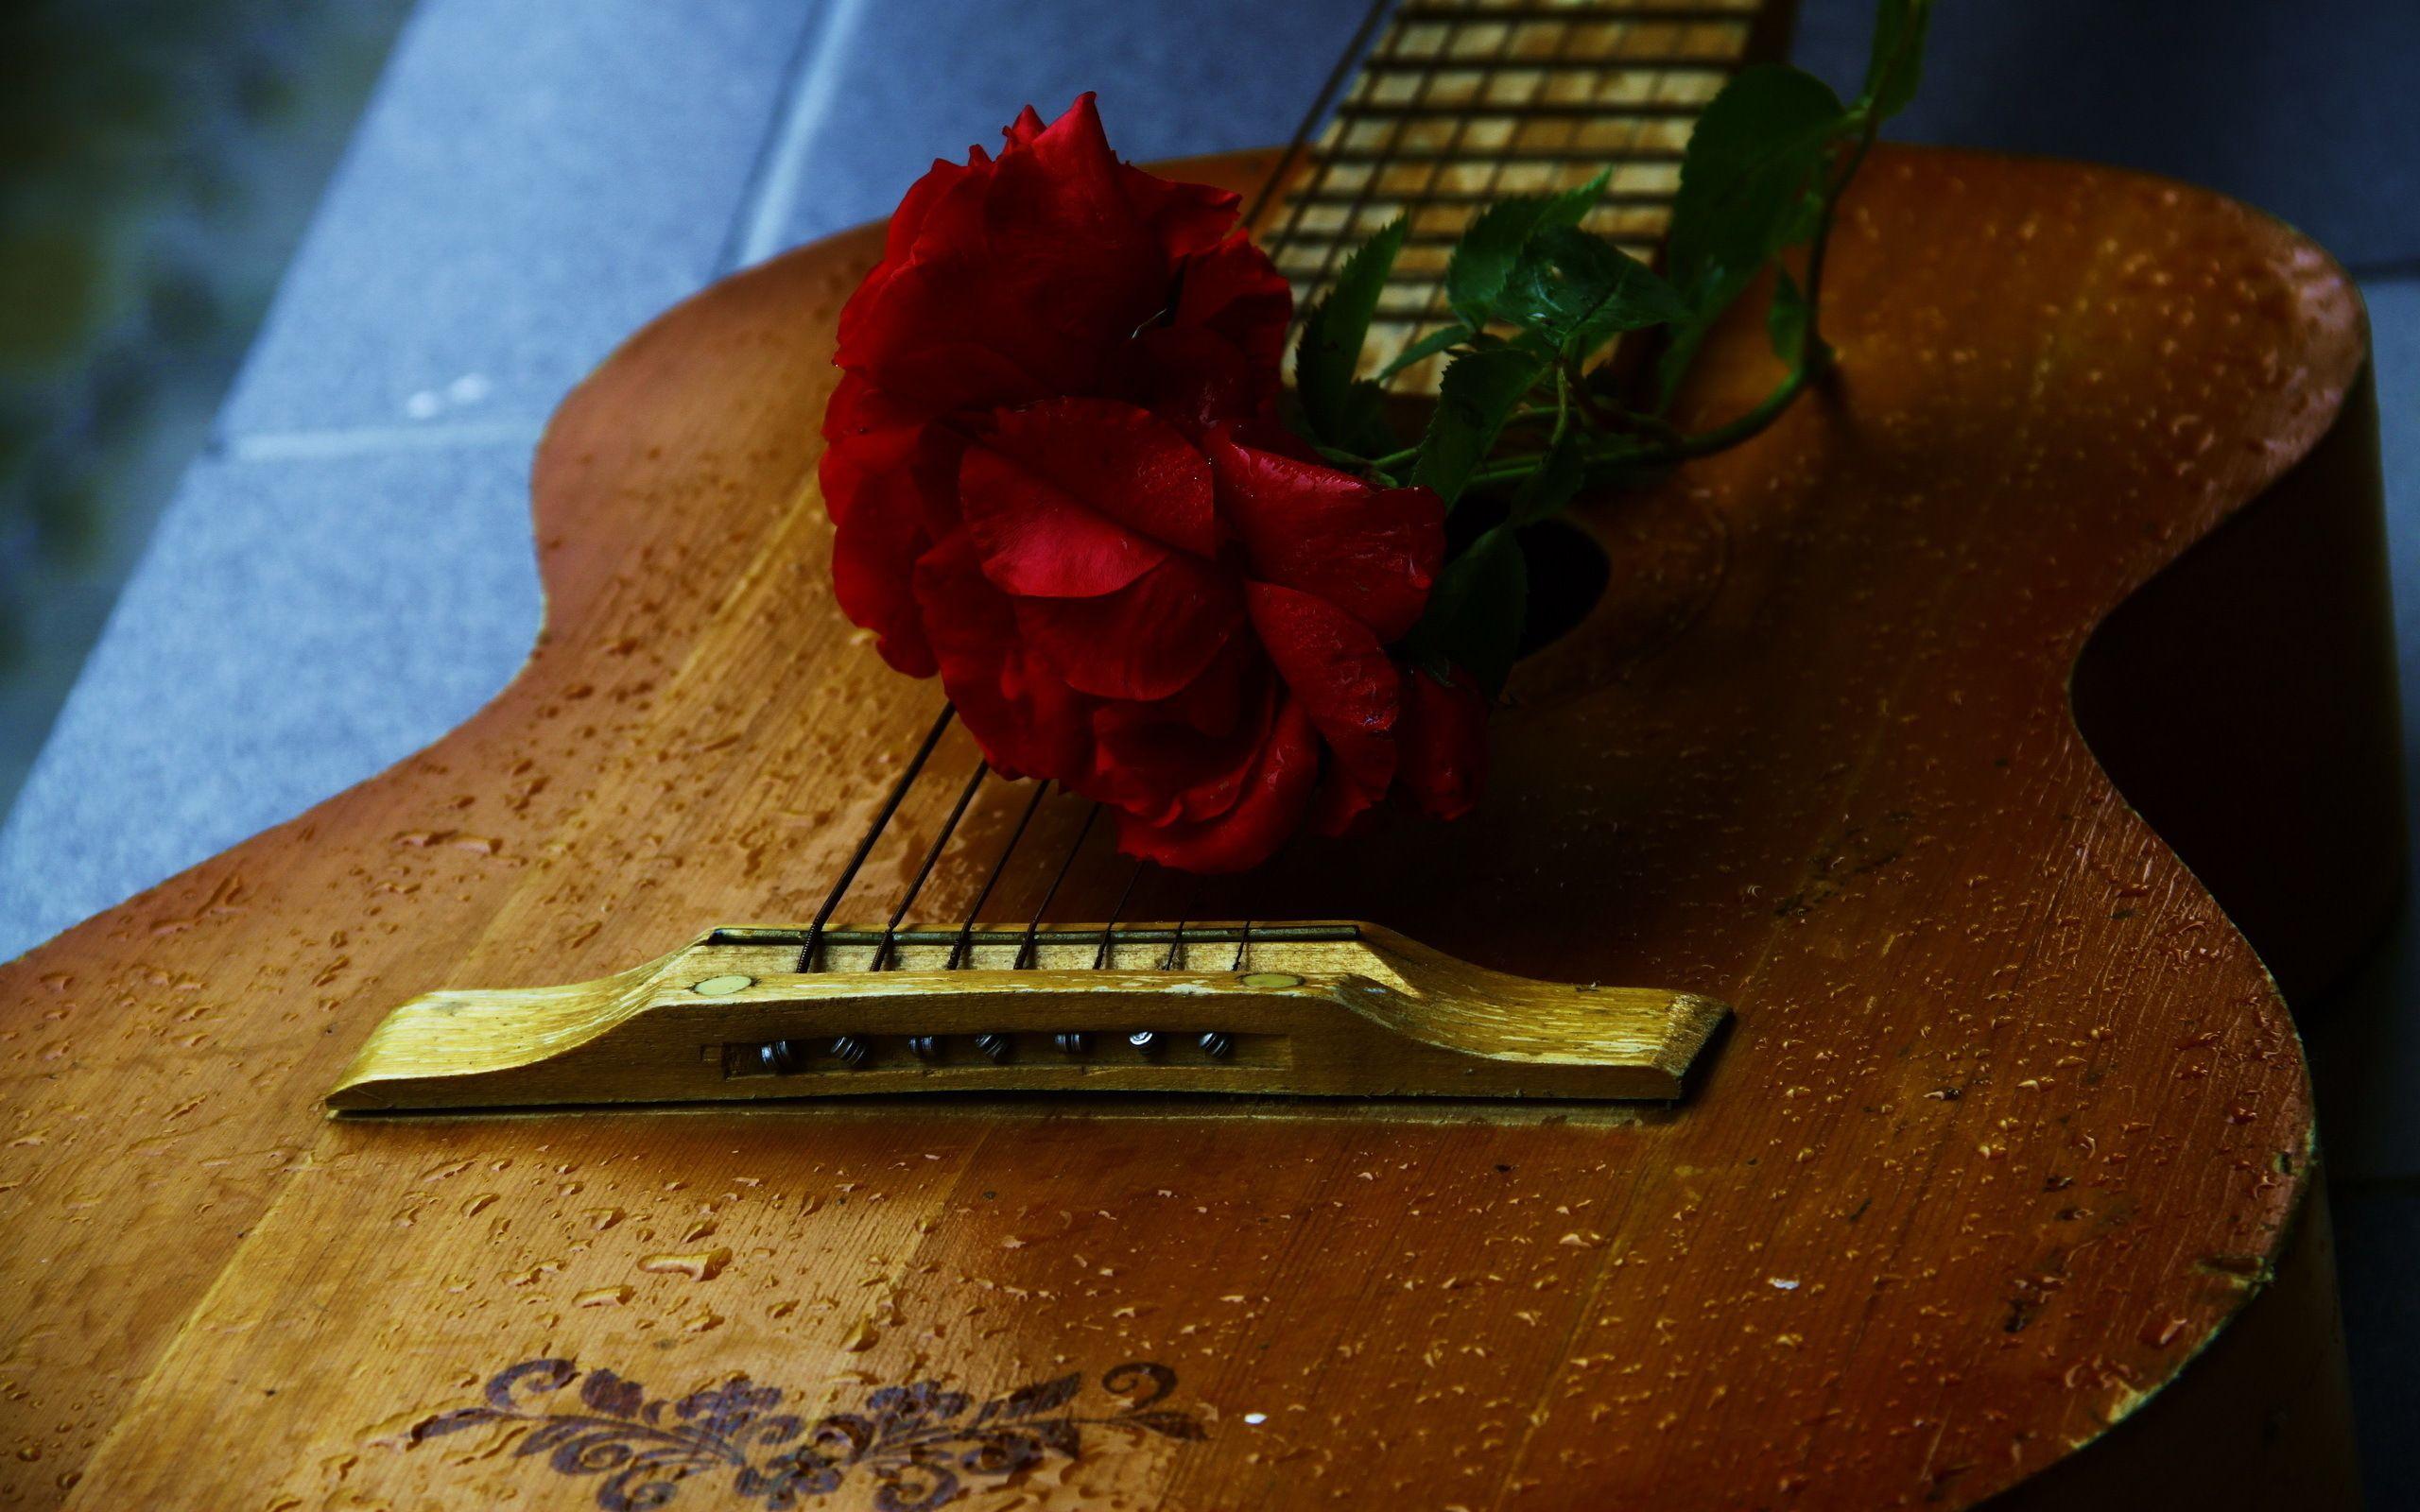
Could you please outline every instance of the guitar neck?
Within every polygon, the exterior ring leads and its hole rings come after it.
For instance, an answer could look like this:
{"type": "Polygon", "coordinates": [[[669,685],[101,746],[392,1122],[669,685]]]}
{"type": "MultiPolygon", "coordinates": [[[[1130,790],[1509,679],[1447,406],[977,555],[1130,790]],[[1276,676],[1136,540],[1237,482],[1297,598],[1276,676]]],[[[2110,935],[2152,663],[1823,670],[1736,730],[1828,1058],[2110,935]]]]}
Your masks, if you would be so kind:
{"type": "MultiPolygon", "coordinates": [[[[1405,245],[1374,321],[1364,365],[1379,365],[1446,317],[1443,280],[1451,249],[1472,218],[1496,198],[1570,189],[1610,169],[1605,196],[1583,224],[1644,259],[1652,255],[1668,220],[1683,151],[1700,112],[1738,67],[1780,54],[1792,9],[1786,0],[1407,0],[1388,19],[1277,202],[1261,219],[1261,235],[1305,309],[1331,286],[1354,247],[1401,215],[1409,221],[1405,245]]],[[[1440,364],[1433,358],[1411,375],[1432,387],[1440,364]]]]}

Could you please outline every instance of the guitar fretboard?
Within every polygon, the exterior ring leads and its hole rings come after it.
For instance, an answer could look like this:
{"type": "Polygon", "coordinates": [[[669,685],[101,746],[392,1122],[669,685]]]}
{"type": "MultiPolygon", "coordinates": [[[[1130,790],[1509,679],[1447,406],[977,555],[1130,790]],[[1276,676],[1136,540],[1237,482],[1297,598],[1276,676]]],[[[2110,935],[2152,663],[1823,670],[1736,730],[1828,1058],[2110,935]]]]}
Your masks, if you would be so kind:
{"type": "MultiPolygon", "coordinates": [[[[1668,218],[1682,152],[1700,112],[1756,45],[1768,8],[1761,0],[1409,0],[1397,8],[1328,119],[1294,185],[1264,223],[1263,237],[1305,309],[1332,284],[1353,249],[1399,215],[1409,218],[1407,241],[1374,323],[1364,369],[1374,368],[1446,318],[1443,281],[1451,249],[1472,216],[1504,196],[1559,191],[1612,170],[1604,197],[1583,224],[1642,258],[1651,256],[1668,218]]],[[[1432,388],[1440,364],[1433,359],[1407,375],[1432,388]]]]}

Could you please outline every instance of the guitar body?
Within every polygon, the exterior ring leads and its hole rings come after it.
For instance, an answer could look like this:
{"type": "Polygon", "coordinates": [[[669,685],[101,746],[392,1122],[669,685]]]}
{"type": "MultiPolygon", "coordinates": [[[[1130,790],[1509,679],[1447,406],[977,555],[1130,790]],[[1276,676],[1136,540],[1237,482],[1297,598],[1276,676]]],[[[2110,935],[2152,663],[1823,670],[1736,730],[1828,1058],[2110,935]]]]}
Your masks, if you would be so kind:
{"type": "MultiPolygon", "coordinates": [[[[320,1101],[388,1008],[433,988],[604,977],[724,922],[804,920],[939,708],[939,690],[890,674],[831,604],[814,464],[836,311],[880,245],[859,231],[728,280],[645,329],[564,404],[538,455],[534,490],[548,626],[526,672],[481,714],[420,756],[0,969],[8,1041],[2,1506],[1962,1506],[2003,1494],[2049,1505],[2351,1506],[2356,1502],[2308,1086],[2292,1021],[2235,913],[2297,984],[2324,981],[2382,914],[2396,880],[2392,683],[2377,689],[2385,605],[2361,310],[2342,271],[2282,226],[2195,190],[2074,165],[1897,149],[1877,154],[1846,204],[1826,301],[1840,380],[1754,442],[1585,517],[1609,564],[1603,601],[1517,674],[1482,809],[1450,827],[1399,817],[1206,889],[1194,918],[1364,918],[1480,965],[1564,982],[1654,983],[1724,998],[1737,1022],[1674,1106],[940,1099],[330,1122],[320,1101]],[[2142,816],[2172,827],[2219,900],[2142,816]]],[[[920,918],[960,918],[1022,798],[995,787],[925,888],[920,918]]],[[[1726,416],[1771,378],[1754,319],[1725,335],[1689,404],[1726,416]]],[[[1125,877],[1095,837],[1053,917],[1105,918],[1125,877]]],[[[1054,801],[1002,896],[1031,899],[1081,813],[1054,801]]],[[[915,855],[879,850],[847,913],[878,920],[915,855]]],[[[926,782],[900,816],[903,835],[927,835],[956,782],[926,782]]],[[[1266,157],[1187,164],[1191,176],[1253,182],[1266,157]]],[[[1171,917],[1174,889],[1124,917],[1171,917]]]]}

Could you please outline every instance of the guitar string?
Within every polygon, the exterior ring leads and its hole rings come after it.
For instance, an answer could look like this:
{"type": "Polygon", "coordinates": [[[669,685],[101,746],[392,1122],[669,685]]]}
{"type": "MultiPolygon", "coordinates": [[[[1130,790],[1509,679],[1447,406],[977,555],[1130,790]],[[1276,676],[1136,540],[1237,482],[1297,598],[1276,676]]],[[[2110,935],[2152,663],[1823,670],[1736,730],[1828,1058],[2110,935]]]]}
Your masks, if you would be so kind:
{"type": "MultiPolygon", "coordinates": [[[[1256,201],[1265,204],[1324,111],[1324,101],[1316,103],[1298,127],[1295,137],[1265,180],[1256,201]]],[[[1425,65],[1413,104],[1426,103],[1437,73],[1454,58],[1454,31],[1449,25],[1425,65]]],[[[1163,967],[1168,969],[1184,954],[1184,923],[1201,888],[1197,879],[1188,884],[1185,903],[1163,967]]],[[[1479,92],[1485,93],[1510,51],[1515,28],[1507,25],[1495,57],[1478,66],[1479,92]]],[[[1373,164],[1361,191],[1366,199],[1407,136],[1401,122],[1389,131],[1387,160],[1373,164]]],[[[1383,1],[1367,13],[1354,43],[1330,77],[1327,90],[1332,91],[1341,77],[1343,66],[1359,48],[1369,28],[1386,8],[1383,1]]],[[[1267,244],[1274,260],[1297,232],[1301,205],[1298,200],[1285,228],[1267,244]]],[[[1053,895],[1090,831],[1091,815],[1063,859],[1051,889],[1053,895]]],[[[1381,43],[1384,57],[1394,58],[1404,49],[1406,33],[1399,27],[1381,43]]],[[[1249,950],[1252,927],[1248,919],[1238,933],[1235,964],[1238,970],[1249,950]]],[[[1137,861],[1121,893],[1120,905],[1132,895],[1149,863],[1137,861]]],[[[1096,965],[1105,964],[1113,950],[1115,920],[1105,928],[1096,965]]],[[[994,878],[1006,867],[1023,833],[1022,824],[994,866],[994,878]]],[[[961,933],[969,935],[992,886],[988,880],[961,933]]],[[[1458,150],[1465,123],[1458,123],[1449,142],[1458,150]]],[[[1467,17],[1484,19],[1484,6],[1474,3],[1467,17]]],[[[1021,967],[1031,959],[1029,953],[1021,946],[1016,964],[1021,967]]],[[[1028,924],[1028,934],[1038,934],[1040,913],[1028,924]]],[[[1348,212],[1348,225],[1358,212],[1348,212]]],[[[1328,168],[1322,162],[1322,181],[1328,168]]]]}
{"type": "Polygon", "coordinates": [[[1097,799],[1088,808],[1075,838],[1058,866],[1047,887],[1029,917],[1017,953],[1012,961],[1012,969],[1024,970],[1034,964],[1041,924],[1073,866],[1103,807],[1097,799]]]}
{"type": "Polygon", "coordinates": [[[973,934],[984,905],[998,883],[1026,831],[1051,787],[1047,781],[1037,783],[1012,832],[977,893],[946,960],[945,969],[957,970],[963,966],[971,950],[973,934]]]}
{"type": "MultiPolygon", "coordinates": [[[[1513,60],[1519,71],[1537,76],[1527,98],[1467,112],[1512,122],[1512,137],[1489,163],[1483,188],[1439,187],[1438,181],[1459,154],[1459,144],[1426,157],[1431,168],[1421,187],[1396,198],[1408,215],[1444,205],[1464,208],[1458,226],[1432,232],[1414,227],[1405,245],[1449,245],[1496,195],[1514,162],[1537,163],[1557,174],[1576,163],[1637,163],[1672,155],[1668,148],[1651,152],[1644,139],[1660,119],[1693,121],[1704,109],[1703,98],[1672,95],[1674,82],[1689,76],[1728,77],[1741,64],[1737,38],[1726,35],[1712,53],[1686,28],[1736,25],[1737,13],[1720,9],[1680,7],[1599,9],[1552,7],[1484,9],[1483,17],[1507,23],[1506,45],[1517,45],[1522,28],[1553,27],[1558,31],[1548,56],[1513,60]],[[1619,140],[1599,147],[1581,146],[1577,125],[1550,148],[1523,139],[1528,127],[1542,120],[1600,121],[1606,115],[1618,118],[1619,140]],[[1579,100],[1546,98],[1551,77],[1595,75],[1589,96],[1579,100]],[[1638,98],[1605,99],[1605,86],[1617,77],[1643,77],[1647,86],[1638,98]],[[1573,57],[1573,43],[1600,26],[1608,33],[1598,45],[1573,57]],[[1650,24],[1682,28],[1668,40],[1641,32],[1650,24]]],[[[1392,305],[1380,308],[1373,326],[1399,328],[1409,337],[1443,318],[1444,285],[1439,281],[1417,311],[1392,305]]],[[[1669,188],[1609,188],[1596,208],[1669,213],[1669,188]]],[[[1411,6],[1397,11],[1399,21],[1430,21],[1467,14],[1448,8],[1411,6]]],[[[1322,180],[1298,192],[1295,202],[1350,203],[1351,197],[1332,193],[1322,180]]],[[[1355,100],[1343,108],[1374,115],[1412,107],[1355,100]]],[[[1609,233],[1637,249],[1651,241],[1632,227],[1618,226],[1609,233]]],[[[1382,56],[1368,60],[1372,72],[1401,71],[1405,60],[1382,56]]],[[[1351,243],[1354,229],[1308,233],[1318,240],[1351,243]]],[[[1492,94],[1483,81],[1475,102],[1492,94]]],[[[1465,71],[1466,60],[1448,71],[1465,71]]]]}
{"type": "MultiPolygon", "coordinates": [[[[1472,121],[1481,112],[1466,107],[1450,126],[1445,143],[1429,162],[1421,184],[1402,200],[1404,215],[1410,216],[1412,207],[1439,187],[1439,181],[1465,148],[1472,121]]],[[[1516,20],[1501,20],[1502,34],[1493,54],[1470,70],[1478,76],[1468,106],[1477,108],[1487,102],[1495,83],[1513,57],[1514,43],[1523,24],[1516,20]]],[[[1432,308],[1444,297],[1444,279],[1441,270],[1424,305],[1432,308]]],[[[1414,100],[1401,109],[1407,121],[1426,103],[1427,91],[1425,87],[1414,100]]],[[[1450,38],[1438,48],[1441,60],[1452,53],[1450,38]]],[[[1498,157],[1495,169],[1500,173],[1503,159],[1498,157]]]]}
{"type": "MultiPolygon", "coordinates": [[[[1364,213],[1386,174],[1402,157],[1413,116],[1408,108],[1385,128],[1385,141],[1365,165],[1365,174],[1339,221],[1339,233],[1326,243],[1316,271],[1303,281],[1305,298],[1299,301],[1289,321],[1288,334],[1300,326],[1314,303],[1312,296],[1324,297],[1341,249],[1356,241],[1364,213]]],[[[1453,23],[1445,23],[1434,51],[1425,58],[1412,86],[1410,107],[1425,105],[1432,93],[1436,76],[1451,55],[1454,37],[1453,23]]],[[[1382,43],[1381,61],[1401,60],[1414,27],[1400,24],[1391,30],[1382,43]]],[[[1339,129],[1337,146],[1340,149],[1348,146],[1355,128],[1347,123],[1339,129]]],[[[1339,119],[1349,122],[1354,100],[1349,98],[1339,105],[1339,119]]],[[[1322,165],[1322,182],[1331,177],[1337,157],[1332,154],[1322,165]]],[[[1478,16],[1485,9],[1480,0],[1473,0],[1465,14],[1478,16]]],[[[1376,74],[1366,74],[1368,94],[1374,94],[1376,74]]],[[[1273,261],[1285,248],[1282,244],[1271,251],[1273,261]]]]}
{"type": "Polygon", "coordinates": [[[989,763],[979,760],[970,779],[959,794],[941,830],[928,848],[909,885],[890,916],[868,970],[884,971],[895,945],[895,936],[900,925],[933,869],[941,854],[976,795],[990,773],[989,763]]]}
{"type": "Polygon", "coordinates": [[[955,714],[954,705],[944,703],[914,755],[893,785],[868,831],[862,835],[812,920],[796,969],[802,973],[815,970],[822,932],[863,865],[930,758],[955,714]]]}
{"type": "Polygon", "coordinates": [[[1105,969],[1111,964],[1116,928],[1142,873],[1142,868],[1139,864],[1129,873],[1128,880],[1104,925],[1092,968],[1097,971],[1105,969]]]}
{"type": "MultiPolygon", "coordinates": [[[[1277,190],[1300,160],[1342,87],[1347,71],[1364,53],[1374,30],[1392,7],[1394,0],[1372,0],[1352,38],[1323,81],[1319,94],[1301,118],[1284,152],[1251,201],[1242,222],[1248,228],[1257,223],[1277,190]]],[[[1286,226],[1268,241],[1272,245],[1282,245],[1298,232],[1304,204],[1299,194],[1293,198],[1286,226]]],[[[1326,177],[1327,164],[1321,163],[1321,180],[1326,177]]]]}
{"type": "MultiPolygon", "coordinates": [[[[1274,194],[1293,170],[1344,83],[1347,73],[1367,49],[1374,31],[1388,14],[1395,0],[1372,0],[1345,48],[1340,53],[1283,150],[1249,203],[1241,221],[1248,228],[1257,223],[1274,194]]],[[[1050,884],[1029,919],[1011,969],[1026,969],[1034,964],[1040,926],[1098,817],[1103,805],[1095,800],[1054,872],[1050,884]]],[[[1289,205],[1287,222],[1273,236],[1265,239],[1272,256],[1297,235],[1305,206],[1299,198],[1289,205]]],[[[1140,878],[1146,864],[1137,860],[1119,896],[1119,913],[1140,878]]],[[[1115,917],[1105,926],[1095,967],[1105,965],[1110,953],[1115,917]]],[[[1006,864],[1023,832],[1022,825],[994,868],[994,877],[1006,864]]],[[[979,897],[963,929],[970,932],[984,901],[979,897]]]]}
{"type": "Polygon", "coordinates": [[[1183,902],[1178,911],[1168,948],[1159,965],[1162,971],[1173,971],[1184,958],[1185,930],[1199,900],[1202,884],[1199,873],[1188,876],[1183,902]]]}
{"type": "MultiPolygon", "coordinates": [[[[1420,77],[1409,100],[1397,105],[1385,146],[1366,158],[1367,175],[1353,196],[1316,278],[1324,280],[1387,173],[1403,158],[1411,120],[1427,112],[1438,73],[1463,60],[1456,49],[1457,26],[1494,20],[1504,28],[1493,57],[1467,71],[1477,74],[1471,103],[1486,103],[1505,65],[1512,61],[1522,26],[1544,20],[1563,28],[1526,101],[1493,112],[1467,111],[1453,123],[1444,145],[1423,155],[1429,166],[1419,188],[1394,198],[1403,215],[1444,199],[1438,182],[1463,150],[1475,114],[1502,114],[1514,121],[1512,143],[1518,140],[1519,121],[1541,112],[1538,99],[1549,69],[1583,64],[1603,71],[1623,64],[1618,48],[1609,58],[1572,60],[1565,56],[1579,29],[1572,11],[1495,10],[1478,0],[1465,9],[1404,10],[1370,70],[1402,68],[1408,29],[1415,21],[1436,21],[1445,28],[1433,52],[1420,61],[1420,77]]],[[[955,712],[946,704],[816,917],[802,954],[802,970],[813,963],[823,928],[923,769],[955,712]]],[[[1389,0],[1375,0],[1257,195],[1246,224],[1255,219],[1299,159],[1349,66],[1389,8],[1389,0]]],[[[906,896],[894,910],[875,956],[874,969],[883,969],[895,946],[895,934],[989,771],[980,765],[928,850],[906,896]]],[[[1047,791],[1037,787],[977,894],[948,961],[954,967],[965,964],[974,928],[1047,791]]],[[[1089,810],[1028,924],[1012,965],[1022,968],[1033,963],[1040,927],[1099,815],[1098,801],[1089,810]]],[[[1654,109],[1687,111],[1693,103],[1660,100],[1671,72],[1642,59],[1636,66],[1653,69],[1645,110],[1637,112],[1617,152],[1635,156],[1654,109]]],[[[1276,257],[1299,235],[1304,213],[1331,179],[1335,158],[1322,159],[1318,179],[1293,200],[1286,224],[1266,243],[1276,257]]],[[[1106,966],[1113,954],[1115,925],[1149,863],[1137,862],[1130,873],[1097,953],[1095,966],[1106,966]]],[[[1452,197],[1483,204],[1499,186],[1512,154],[1504,151],[1489,165],[1483,189],[1452,197]]],[[[1184,957],[1185,925],[1201,885],[1192,881],[1164,967],[1184,957]]],[[[1247,958],[1253,924],[1247,919],[1239,928],[1232,969],[1239,971],[1247,958]]],[[[1432,318],[1444,291],[1442,280],[1433,284],[1419,321],[1432,318]]],[[[1634,15],[1616,18],[1626,43],[1634,15]]],[[[1664,195],[1637,195],[1646,205],[1668,202],[1664,195]]],[[[1575,161],[1567,143],[1557,163],[1575,161]]]]}
{"type": "MultiPolygon", "coordinates": [[[[1412,323],[1415,335],[1419,326],[1443,319],[1446,310],[1446,284],[1442,275],[1431,287],[1422,311],[1412,323]]],[[[1509,158],[1500,153],[1489,167],[1470,219],[1476,219],[1498,191],[1509,158]]],[[[1580,30],[1575,19],[1550,23],[1561,27],[1550,55],[1551,60],[1561,61],[1580,30]]],[[[1532,23],[1508,19],[1496,60],[1499,65],[1510,58],[1521,27],[1532,23]]],[[[1519,144],[1521,117],[1509,107],[1500,112],[1512,123],[1505,146],[1508,149],[1519,144]]],[[[1523,106],[1534,105],[1547,88],[1547,72],[1536,69],[1536,81],[1523,106]]],[[[1436,192],[1443,166],[1434,164],[1421,191],[1424,196],[1436,192]]],[[[1471,100],[1474,108],[1491,103],[1485,76],[1471,100]]],[[[1479,112],[1476,108],[1462,117],[1464,123],[1479,112]]],[[[1534,65],[1524,62],[1525,70],[1534,65]]]]}
{"type": "MultiPolygon", "coordinates": [[[[1388,10],[1390,0],[1377,0],[1366,13],[1347,49],[1322,86],[1322,94],[1298,125],[1294,136],[1256,195],[1245,223],[1252,225],[1300,155],[1340,84],[1346,68],[1366,44],[1371,31],[1388,10]]],[[[1285,226],[1265,243],[1273,263],[1298,234],[1305,202],[1298,198],[1290,207],[1285,226]]],[[[1424,100],[1440,66],[1451,56],[1453,30],[1448,25],[1425,67],[1417,93],[1424,100]]],[[[1163,970],[1183,956],[1184,920],[1201,890],[1198,877],[1188,883],[1186,898],[1163,970]]],[[[1391,31],[1380,46],[1382,58],[1397,59],[1407,44],[1408,29],[1400,26],[1391,31]]],[[[1113,951],[1115,914],[1104,929],[1095,966],[1105,965],[1113,951]]],[[[1130,874],[1118,901],[1120,914],[1148,865],[1138,861],[1130,874]]],[[[1089,816],[1059,867],[1063,878],[1088,833],[1093,815],[1089,816]]],[[[1239,970],[1250,945],[1251,922],[1246,920],[1238,934],[1235,964],[1239,970]]],[[[1364,199],[1391,163],[1373,163],[1361,190],[1364,199]]],[[[1390,156],[1400,145],[1405,132],[1400,125],[1389,132],[1390,156]]],[[[1481,90],[1493,76],[1493,64],[1481,69],[1481,90]]],[[[1332,165],[1322,159],[1319,181],[1325,182],[1332,165]]],[[[1344,216],[1348,227],[1358,215],[1357,206],[1344,216]]],[[[1029,935],[1038,930],[1039,911],[1028,926],[1029,935]]],[[[1475,1],[1471,13],[1478,14],[1482,8],[1475,1]]],[[[1021,948],[1019,963],[1029,958],[1021,948]]],[[[1055,895],[1058,884],[1055,879],[1050,892],[1055,895]]]]}
{"type": "MultiPolygon", "coordinates": [[[[929,761],[955,711],[945,704],[819,909],[800,955],[800,971],[815,970],[822,933],[929,761]]],[[[990,770],[980,763],[927,850],[910,885],[890,915],[870,969],[885,970],[895,951],[895,936],[990,770]]],[[[1368,34],[1389,9],[1390,0],[1374,0],[1350,44],[1255,198],[1255,210],[1266,204],[1300,154],[1368,34]]],[[[1015,851],[1043,796],[1038,790],[992,868],[952,953],[951,964],[959,965],[983,905],[1015,851]]],[[[1356,224],[1372,191],[1402,154],[1409,113],[1390,128],[1385,146],[1372,157],[1355,205],[1343,218],[1348,228],[1356,224]]],[[[1096,802],[1062,861],[1019,948],[1019,963],[1030,962],[1041,921],[1090,833],[1100,807],[1096,802]]],[[[1411,104],[1426,105],[1438,71],[1451,56],[1455,26],[1487,18],[1485,5],[1476,3],[1446,20],[1435,52],[1426,61],[1411,104]]],[[[1097,953],[1096,967],[1106,967],[1111,956],[1115,925],[1149,863],[1137,862],[1128,878],[1097,953]]],[[[1274,260],[1297,233],[1305,202],[1292,204],[1286,226],[1267,243],[1274,260]]],[[[1508,48],[1514,27],[1509,24],[1497,57],[1479,68],[1478,89],[1483,95],[1508,48]]],[[[1389,58],[1400,56],[1408,27],[1397,26],[1381,44],[1389,58]]],[[[1239,966],[1250,944],[1250,921],[1240,930],[1236,959],[1239,966]]],[[[1171,960],[1182,954],[1183,920],[1169,951],[1171,960]]],[[[1468,122],[1457,122],[1450,141],[1458,147],[1468,122]]],[[[1322,159],[1320,182],[1327,180],[1331,163],[1322,159]]],[[[1332,246],[1321,277],[1334,265],[1332,246]]],[[[1199,892],[1198,879],[1189,887],[1188,900],[1199,892]]]]}

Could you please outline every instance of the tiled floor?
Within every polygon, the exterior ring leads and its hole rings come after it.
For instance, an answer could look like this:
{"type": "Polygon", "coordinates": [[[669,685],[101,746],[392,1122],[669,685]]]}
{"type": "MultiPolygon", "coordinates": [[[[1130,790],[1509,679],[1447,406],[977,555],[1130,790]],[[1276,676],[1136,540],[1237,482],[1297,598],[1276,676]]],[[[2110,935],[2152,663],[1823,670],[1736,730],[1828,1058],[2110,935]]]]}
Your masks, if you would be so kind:
{"type": "MultiPolygon", "coordinates": [[[[645,318],[735,265],[883,212],[931,155],[988,139],[1028,99],[1048,111],[1095,87],[1122,149],[1143,159],[1280,141],[1361,14],[1363,0],[1222,5],[1204,0],[1063,0],[1006,9],[944,0],[423,0],[223,416],[213,454],[188,475],[0,836],[0,955],[15,951],[368,775],[455,724],[515,669],[537,622],[522,472],[536,431],[567,387],[645,318]]],[[[2400,70],[2420,53],[2420,8],[2396,1],[2143,0],[2034,0],[2027,5],[1945,7],[1926,90],[1905,135],[2122,161],[2215,185],[2286,214],[2361,272],[2375,316],[2405,663],[2420,675],[2420,120],[2400,70]]],[[[2420,1249],[2420,922],[2409,922],[2315,1037],[2372,1491],[2379,1506],[2420,1505],[2420,1451],[2411,1440],[2420,1320],[2407,1279],[2420,1249]]],[[[1822,73],[1850,78],[1861,64],[1868,0],[1804,0],[1799,56],[1822,73]]]]}

